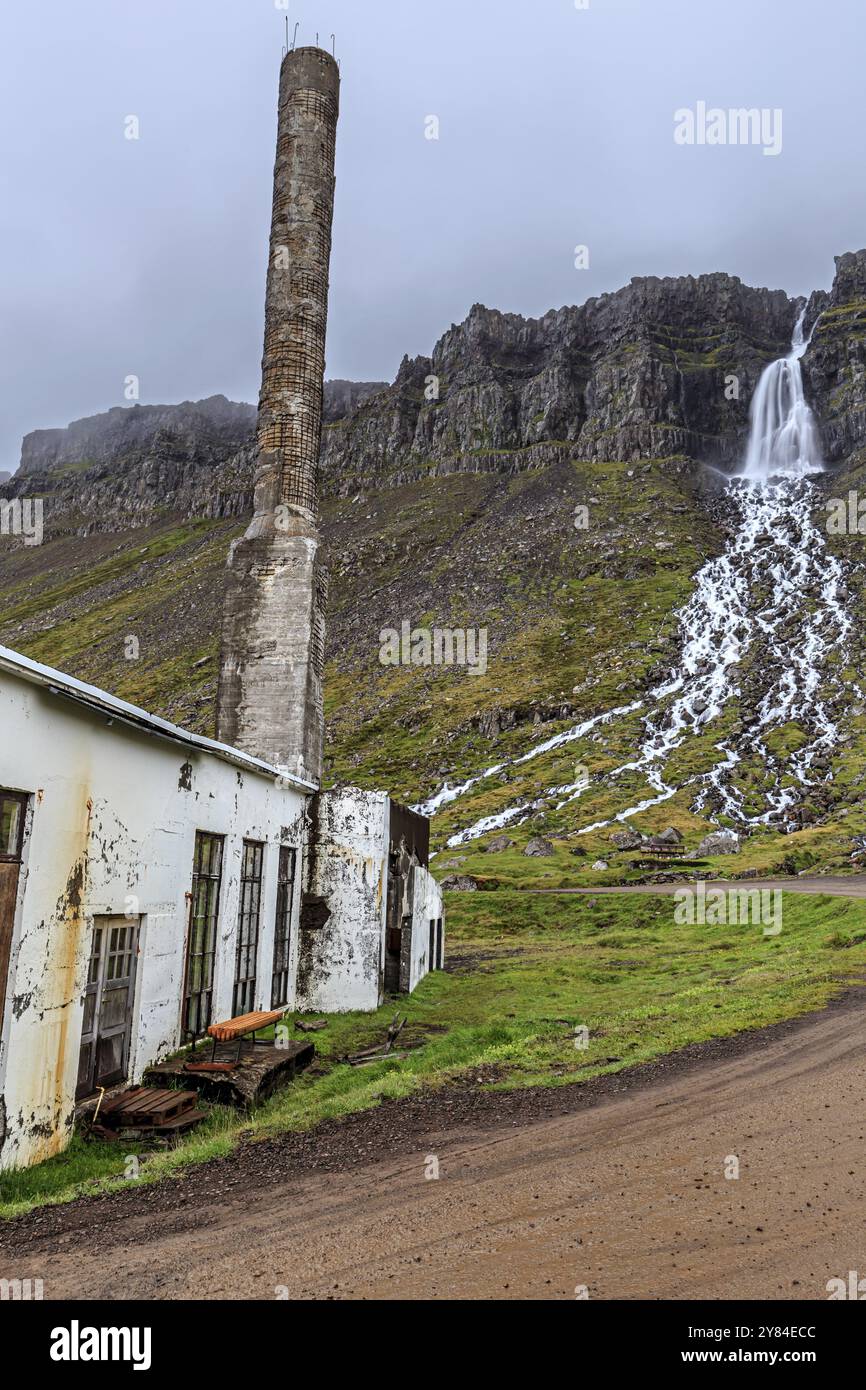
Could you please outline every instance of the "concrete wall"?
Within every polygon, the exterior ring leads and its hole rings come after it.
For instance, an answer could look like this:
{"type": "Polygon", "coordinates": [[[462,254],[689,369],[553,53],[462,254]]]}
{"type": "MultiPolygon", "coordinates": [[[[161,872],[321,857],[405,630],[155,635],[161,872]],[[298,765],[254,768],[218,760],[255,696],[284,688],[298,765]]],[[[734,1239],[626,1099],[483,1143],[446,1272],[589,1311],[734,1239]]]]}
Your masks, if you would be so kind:
{"type": "Polygon", "coordinates": [[[0,787],[31,794],[0,1044],[0,1082],[5,1120],[0,1167],[38,1162],[65,1147],[73,1114],[86,972],[94,915],[134,913],[141,921],[129,1079],[138,1080],[146,1065],[179,1046],[187,914],[196,829],[226,836],[219,912],[213,1017],[228,1017],[232,1012],[241,843],[244,837],[265,842],[256,1004],[270,1005],[279,844],[291,844],[298,850],[290,982],[296,970],[305,795],[265,775],[241,770],[208,752],[194,752],[161,737],[134,730],[27,681],[0,673],[0,787]]]}
{"type": "MultiPolygon", "coordinates": [[[[384,793],[342,787],[320,794],[316,801],[316,832],[310,846],[308,895],[302,912],[297,990],[298,1007],[321,1012],[373,1010],[383,1001],[390,833],[390,798],[384,793]]],[[[400,966],[400,990],[410,993],[429,970],[429,920],[443,917],[440,887],[426,868],[416,864],[411,871],[412,929],[403,935],[400,966]]],[[[403,904],[397,910],[398,921],[403,915],[403,904]]]]}
{"type": "Polygon", "coordinates": [[[381,1001],[384,956],[389,810],[389,797],[384,793],[341,788],[320,794],[316,801],[316,832],[310,846],[308,895],[302,913],[300,932],[300,961],[297,980],[298,1007],[313,1011],[334,1012],[375,1009],[381,1001]]]}
{"type": "MultiPolygon", "coordinates": [[[[408,992],[412,991],[429,970],[435,968],[435,962],[430,959],[429,944],[429,924],[431,919],[437,921],[444,918],[442,896],[437,882],[424,866],[416,866],[414,876],[411,942],[408,952],[408,992]]],[[[443,956],[444,960],[444,923],[443,919],[443,956]]]]}

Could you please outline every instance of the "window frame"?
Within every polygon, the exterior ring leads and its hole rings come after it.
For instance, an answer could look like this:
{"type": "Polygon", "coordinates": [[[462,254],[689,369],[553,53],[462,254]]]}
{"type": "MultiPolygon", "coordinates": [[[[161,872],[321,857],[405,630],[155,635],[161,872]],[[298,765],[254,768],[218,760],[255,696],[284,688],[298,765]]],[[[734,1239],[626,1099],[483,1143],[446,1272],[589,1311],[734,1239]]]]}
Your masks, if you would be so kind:
{"type": "MultiPolygon", "coordinates": [[[[182,1038],[194,1040],[205,1033],[212,1019],[213,998],[215,989],[216,961],[219,921],[225,859],[225,835],[197,829],[195,833],[192,880],[185,951],[181,1027],[182,1038]],[[203,943],[209,942],[209,949],[193,953],[192,949],[195,938],[195,911],[198,887],[201,882],[217,884],[213,897],[207,896],[208,909],[203,919],[213,927],[209,938],[206,925],[203,943]],[[194,991],[190,989],[192,959],[194,955],[210,960],[209,984],[194,991]],[[217,874],[202,872],[205,842],[212,842],[219,846],[219,869],[217,874]],[[194,998],[199,1001],[196,1016],[197,1032],[190,1028],[191,1003],[194,998]],[[207,1001],[206,1010],[201,1006],[206,995],[207,1001]]],[[[208,866],[212,864],[212,849],[208,857],[208,866]]],[[[202,985],[207,977],[203,972],[202,985]]]]}
{"type": "Polygon", "coordinates": [[[258,979],[258,960],[261,932],[261,915],[265,857],[265,842],[244,838],[242,842],[235,952],[235,967],[232,1002],[232,1017],[238,1017],[255,1010],[255,995],[258,979]],[[251,853],[254,873],[248,873],[247,855],[251,853]],[[246,967],[242,975],[242,960],[246,967]]]}
{"type": "Polygon", "coordinates": [[[19,823],[17,829],[17,841],[14,852],[0,851],[0,862],[22,864],[27,809],[30,797],[28,793],[18,792],[4,789],[0,789],[0,803],[8,801],[15,802],[19,805],[20,809],[19,823]]]}
{"type": "Polygon", "coordinates": [[[289,979],[289,963],[291,951],[292,928],[297,870],[298,850],[295,846],[280,845],[279,851],[274,939],[271,978],[271,1009],[288,1005],[289,979]],[[284,988],[281,992],[277,990],[277,977],[284,977],[284,988]],[[278,969],[278,950],[281,946],[283,951],[278,969]],[[284,874],[284,863],[289,865],[288,875],[284,874]],[[278,998],[278,992],[283,996],[278,998]]]}

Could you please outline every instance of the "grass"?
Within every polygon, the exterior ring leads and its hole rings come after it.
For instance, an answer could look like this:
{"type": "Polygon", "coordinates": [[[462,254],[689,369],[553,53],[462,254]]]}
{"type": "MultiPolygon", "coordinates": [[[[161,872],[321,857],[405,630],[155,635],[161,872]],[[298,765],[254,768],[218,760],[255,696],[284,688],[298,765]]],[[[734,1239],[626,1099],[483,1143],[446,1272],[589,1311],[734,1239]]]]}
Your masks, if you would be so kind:
{"type": "MultiPolygon", "coordinates": [[[[594,899],[502,892],[448,895],[448,952],[453,971],[430,974],[410,997],[389,1001],[375,1013],[330,1016],[327,1029],[317,1033],[315,1066],[248,1116],[216,1107],[204,1125],[174,1150],[142,1157],[140,1183],[172,1176],[188,1165],[227,1155],[242,1136],[253,1140],[304,1129],[428,1087],[438,1087],[472,1069],[494,1067],[493,1087],[556,1086],[615,1071],[695,1043],[774,1023],[822,1006],[848,983],[862,978],[866,957],[866,901],[816,895],[783,895],[783,933],[766,939],[760,926],[689,926],[675,922],[673,897],[604,896],[594,899]],[[404,1035],[415,1046],[408,1058],[355,1069],[338,1061],[344,1052],[380,1041],[396,1007],[409,1016],[404,1035]],[[589,1028],[588,1048],[575,1047],[575,1028],[589,1028]]],[[[35,1207],[125,1186],[126,1148],[76,1138],[63,1154],[34,1168],[0,1174],[0,1217],[9,1218],[35,1207]]]]}
{"type": "MultiPolygon", "coordinates": [[[[565,459],[549,467],[509,475],[455,474],[364,492],[363,506],[353,497],[327,497],[322,509],[332,577],[329,602],[330,657],[326,671],[327,779],[387,789],[410,804],[526,750],[579,721],[643,695],[676,656],[676,610],[692,591],[694,571],[721,543],[709,517],[667,459],[639,463],[640,487],[627,483],[635,466],[565,459]],[[418,624],[490,628],[489,666],[483,677],[444,668],[382,666],[378,658],[380,629],[406,617],[418,624]],[[589,507],[590,529],[581,533],[571,524],[576,502],[589,507]],[[482,720],[502,714],[501,731],[492,735],[482,720]]],[[[50,540],[37,553],[0,554],[0,641],[201,733],[213,734],[221,600],[227,546],[243,523],[163,520],[143,529],[90,537],[86,556],[75,536],[50,540]],[[140,643],[138,659],[126,658],[130,635],[140,643]]],[[[556,810],[551,801],[513,834],[521,844],[538,833],[560,839],[645,799],[650,790],[642,774],[608,774],[633,758],[642,723],[638,713],[480,783],[433,819],[433,845],[442,851],[448,836],[481,818],[573,781],[577,761],[589,768],[593,783],[584,795],[556,810]]],[[[846,713],[842,722],[852,740],[834,757],[831,816],[793,837],[752,835],[736,862],[718,865],[723,872],[747,867],[779,872],[782,861],[801,846],[831,872],[851,870],[852,836],[866,830],[863,802],[866,718],[846,713]]],[[[668,761],[667,780],[683,784],[674,798],[636,818],[635,826],[649,835],[676,824],[692,850],[713,826],[693,808],[697,781],[719,758],[715,745],[739,713],[733,702],[712,728],[686,740],[668,761]]],[[[766,772],[758,759],[743,759],[737,774],[750,809],[763,811],[766,772]]],[[[770,736],[772,748],[783,761],[803,737],[791,726],[770,736]]],[[[578,840],[592,861],[610,854],[608,830],[578,840]]],[[[589,867],[572,857],[561,882],[593,883],[589,867]]],[[[852,672],[840,678],[856,683],[861,653],[851,647],[852,672]]],[[[616,882],[615,860],[601,881],[616,882]]]]}
{"type": "MultiPolygon", "coordinates": [[[[452,589],[455,552],[464,570],[463,592],[474,596],[463,613],[453,592],[446,607],[437,600],[433,617],[442,625],[489,626],[490,654],[487,673],[471,677],[420,668],[382,668],[371,637],[366,655],[353,627],[353,659],[333,658],[325,682],[331,773],[360,785],[388,785],[405,800],[418,801],[441,785],[443,763],[450,781],[458,781],[532,745],[535,707],[569,702],[575,711],[560,727],[627,701],[643,688],[675,637],[674,611],[689,596],[692,573],[718,541],[711,527],[660,461],[642,464],[642,489],[631,494],[623,485],[628,468],[624,463],[568,464],[546,471],[544,484],[532,472],[497,481],[498,495],[491,501],[483,476],[435,479],[427,487],[416,483],[400,503],[392,499],[387,521],[389,536],[399,540],[398,551],[378,553],[377,586],[405,574],[406,554],[417,552],[418,509],[431,508],[427,529],[449,540],[430,561],[424,606],[441,586],[452,589]],[[524,526],[511,536],[512,519],[546,506],[542,563],[526,566],[524,526]],[[477,721],[481,710],[517,710],[518,720],[492,743],[477,721]],[[577,532],[571,522],[576,502],[589,506],[590,531],[577,532]],[[483,575],[473,571],[475,554],[485,555],[483,575]],[[499,506],[494,545],[489,514],[499,506]]],[[[517,769],[509,786],[487,781],[435,819],[433,831],[438,846],[451,830],[522,798],[524,791],[567,780],[578,752],[587,762],[599,749],[592,744],[517,769]]],[[[331,502],[331,527],[352,543],[358,539],[357,507],[331,502]]],[[[609,735],[622,741],[623,757],[632,753],[626,723],[609,735]]],[[[331,602],[332,620],[341,621],[342,595],[337,585],[331,602]]],[[[373,606],[388,611],[377,587],[373,606]]],[[[545,737],[558,726],[546,723],[545,737]]]]}

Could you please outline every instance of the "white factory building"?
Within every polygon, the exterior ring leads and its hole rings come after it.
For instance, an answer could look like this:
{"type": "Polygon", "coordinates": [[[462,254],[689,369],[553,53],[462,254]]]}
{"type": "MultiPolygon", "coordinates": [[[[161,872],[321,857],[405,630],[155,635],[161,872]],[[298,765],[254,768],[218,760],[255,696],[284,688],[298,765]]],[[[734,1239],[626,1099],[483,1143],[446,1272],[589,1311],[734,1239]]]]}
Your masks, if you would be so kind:
{"type": "Polygon", "coordinates": [[[147,1067],[207,1030],[208,1023],[262,1008],[375,1009],[389,990],[409,990],[442,960],[442,905],[438,887],[426,868],[425,821],[380,794],[344,789],[317,795],[316,787],[235,749],[184,730],[100,691],[0,646],[0,1168],[30,1165],[62,1150],[70,1135],[76,1103],[102,1086],[139,1081],[147,1067]]]}

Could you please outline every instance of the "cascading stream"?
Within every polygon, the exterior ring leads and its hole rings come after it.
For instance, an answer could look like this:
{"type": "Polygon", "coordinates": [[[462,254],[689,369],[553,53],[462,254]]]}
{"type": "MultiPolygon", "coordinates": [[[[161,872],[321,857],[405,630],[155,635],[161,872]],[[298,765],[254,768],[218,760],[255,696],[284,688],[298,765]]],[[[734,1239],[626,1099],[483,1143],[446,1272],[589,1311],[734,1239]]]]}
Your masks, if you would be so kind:
{"type": "MultiPolygon", "coordinates": [[[[795,326],[790,353],[763,370],[750,407],[750,433],[743,468],[726,486],[725,499],[731,518],[725,552],[698,570],[692,595],[680,613],[680,663],[646,698],[596,716],[535,746],[520,758],[498,764],[455,788],[446,787],[417,809],[429,815],[466,793],[481,780],[525,762],[639,709],[646,708],[639,756],[604,776],[615,779],[627,772],[643,774],[650,794],[610,818],[580,828],[581,835],[629,818],[674,796],[681,786],[665,781],[666,762],[687,737],[699,735],[738,701],[739,717],[714,746],[720,757],[709,770],[688,779],[696,787],[693,808],[715,821],[721,815],[741,826],[772,824],[793,829],[792,813],[807,789],[824,776],[839,733],[830,704],[834,681],[827,657],[842,647],[851,628],[842,566],[829,552],[811,516],[817,500],[810,476],[823,471],[816,422],[804,395],[800,361],[809,344],[803,333],[805,305],[795,326]],[[745,750],[764,767],[764,784],[750,802],[735,778],[745,750]],[[795,723],[802,739],[793,753],[774,753],[767,741],[773,730],[795,723]]],[[[540,807],[563,806],[587,790],[582,783],[548,790],[544,795],[484,818],[449,838],[452,846],[524,818],[540,807]]]]}

